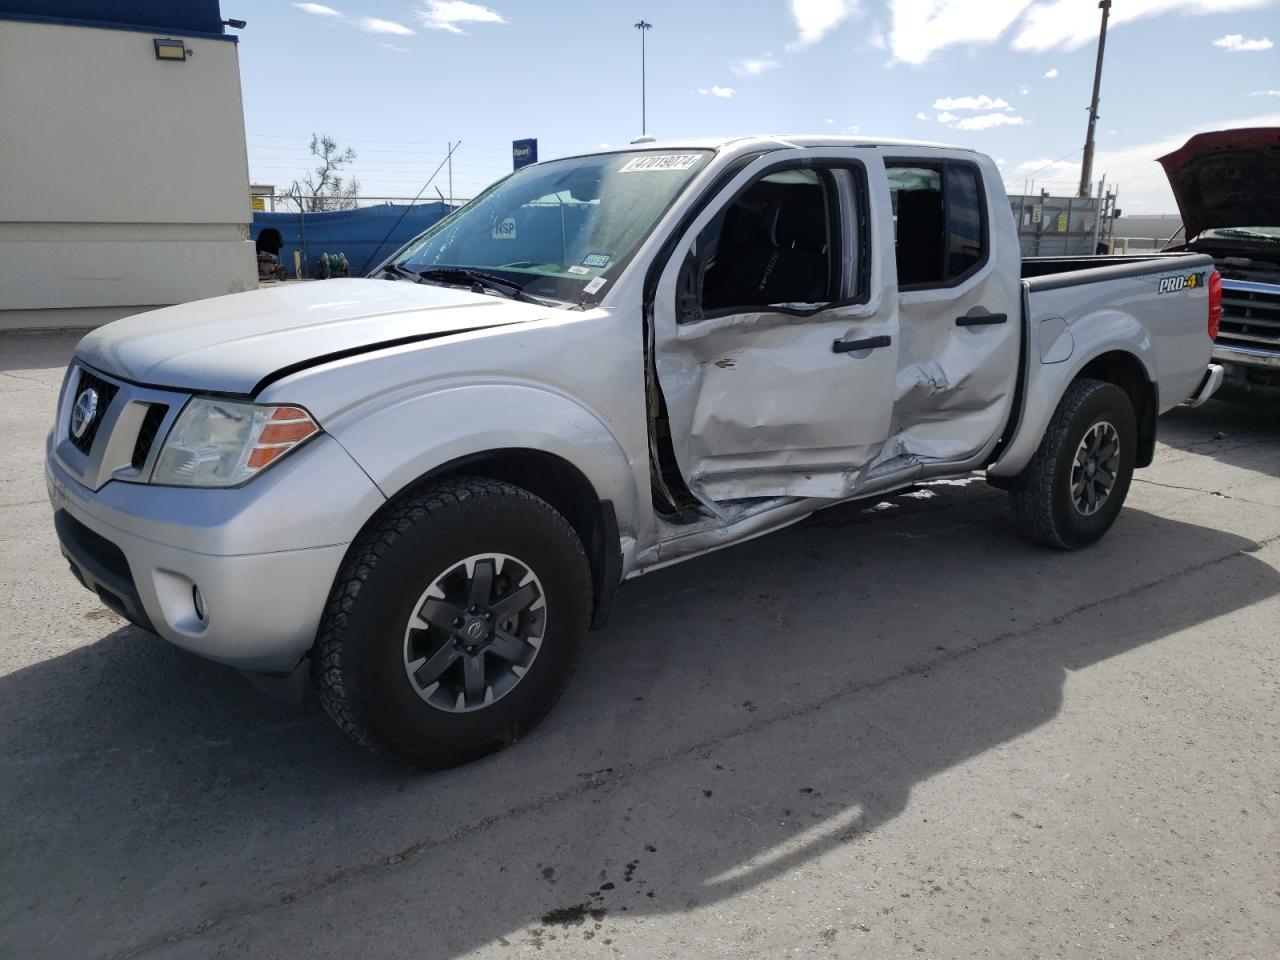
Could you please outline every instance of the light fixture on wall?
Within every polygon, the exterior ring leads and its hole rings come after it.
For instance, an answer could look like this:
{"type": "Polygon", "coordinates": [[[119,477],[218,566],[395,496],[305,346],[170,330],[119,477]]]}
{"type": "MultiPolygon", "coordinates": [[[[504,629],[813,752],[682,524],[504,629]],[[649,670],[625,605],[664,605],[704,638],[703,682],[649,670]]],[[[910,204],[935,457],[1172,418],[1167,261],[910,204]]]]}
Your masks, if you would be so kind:
{"type": "Polygon", "coordinates": [[[168,61],[186,61],[188,52],[185,46],[185,42],[181,40],[165,39],[157,38],[153,40],[156,59],[168,61]]]}

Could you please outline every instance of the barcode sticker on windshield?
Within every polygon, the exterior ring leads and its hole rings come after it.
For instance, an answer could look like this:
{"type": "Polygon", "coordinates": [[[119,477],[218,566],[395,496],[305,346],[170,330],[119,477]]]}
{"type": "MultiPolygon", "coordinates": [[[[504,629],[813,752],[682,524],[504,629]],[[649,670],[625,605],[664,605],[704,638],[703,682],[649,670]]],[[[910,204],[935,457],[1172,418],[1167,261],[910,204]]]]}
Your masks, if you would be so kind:
{"type": "Polygon", "coordinates": [[[700,154],[668,154],[637,157],[627,162],[619,171],[620,173],[637,172],[676,171],[687,171],[697,164],[700,159],[700,154]]]}

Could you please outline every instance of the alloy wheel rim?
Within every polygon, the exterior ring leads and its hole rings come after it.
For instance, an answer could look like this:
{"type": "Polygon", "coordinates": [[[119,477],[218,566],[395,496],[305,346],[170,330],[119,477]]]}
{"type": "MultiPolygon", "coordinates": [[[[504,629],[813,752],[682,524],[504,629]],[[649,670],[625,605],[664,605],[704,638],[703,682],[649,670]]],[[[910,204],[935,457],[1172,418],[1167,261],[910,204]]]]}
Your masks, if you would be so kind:
{"type": "Polygon", "coordinates": [[[516,558],[502,553],[481,553],[464,558],[436,576],[415,604],[404,633],[404,666],[409,683],[419,697],[434,708],[451,713],[471,712],[492,705],[517,686],[539,653],[546,627],[547,608],[542,583],[529,566],[516,558]]]}
{"type": "Polygon", "coordinates": [[[1084,516],[1093,516],[1105,505],[1114,490],[1120,461],[1120,444],[1118,432],[1109,421],[1100,421],[1092,425],[1081,440],[1072,463],[1071,478],[1071,494],[1073,506],[1078,513],[1084,516]]]}

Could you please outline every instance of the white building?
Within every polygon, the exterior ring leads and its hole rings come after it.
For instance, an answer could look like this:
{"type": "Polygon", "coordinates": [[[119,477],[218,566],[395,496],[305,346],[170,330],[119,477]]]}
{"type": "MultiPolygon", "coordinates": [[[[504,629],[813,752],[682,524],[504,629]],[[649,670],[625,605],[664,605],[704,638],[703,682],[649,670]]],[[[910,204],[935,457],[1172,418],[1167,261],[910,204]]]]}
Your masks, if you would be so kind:
{"type": "Polygon", "coordinates": [[[93,325],[152,308],[252,288],[256,283],[256,259],[247,228],[251,217],[236,37],[225,32],[217,0],[0,0],[0,329],[93,325]]]}

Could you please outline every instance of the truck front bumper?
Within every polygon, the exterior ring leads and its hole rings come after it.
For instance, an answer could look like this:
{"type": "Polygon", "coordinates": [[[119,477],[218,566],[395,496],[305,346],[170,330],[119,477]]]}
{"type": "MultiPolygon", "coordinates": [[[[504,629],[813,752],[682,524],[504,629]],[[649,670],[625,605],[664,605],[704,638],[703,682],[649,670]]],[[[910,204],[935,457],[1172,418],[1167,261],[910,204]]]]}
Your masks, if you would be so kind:
{"type": "MultiPolygon", "coordinates": [[[[272,537],[263,520],[272,512],[279,516],[282,498],[309,493],[288,482],[284,463],[278,477],[264,476],[237,490],[215,491],[114,483],[94,492],[83,486],[52,456],[46,456],[46,481],[61,549],[77,579],[108,606],[142,628],[196,654],[244,670],[283,674],[294,670],[312,647],[327,598],[351,539],[295,549],[241,552],[237,545],[262,545],[272,537]],[[210,513],[201,498],[243,499],[245,506],[232,509],[212,528],[202,527],[199,518],[210,513]]],[[[311,465],[328,484],[341,480],[373,486],[333,440],[324,438],[295,456],[320,461],[311,465]]],[[[348,487],[346,493],[362,506],[374,498],[348,487]]]]}

